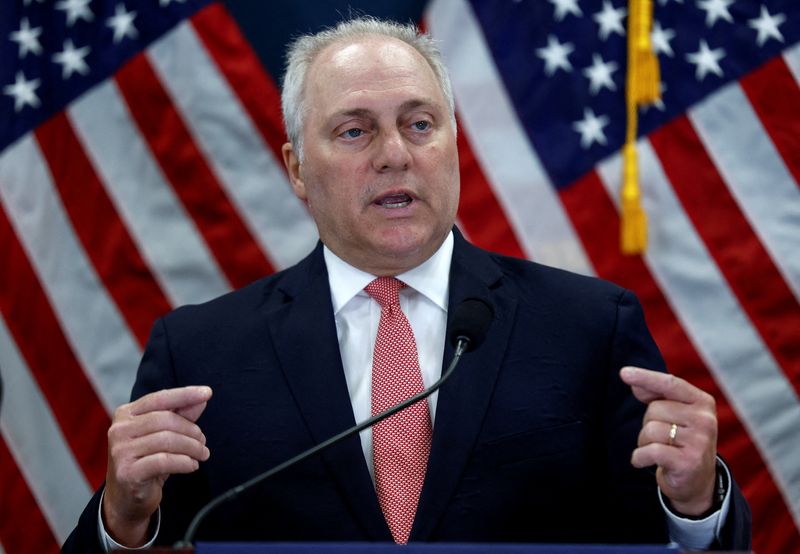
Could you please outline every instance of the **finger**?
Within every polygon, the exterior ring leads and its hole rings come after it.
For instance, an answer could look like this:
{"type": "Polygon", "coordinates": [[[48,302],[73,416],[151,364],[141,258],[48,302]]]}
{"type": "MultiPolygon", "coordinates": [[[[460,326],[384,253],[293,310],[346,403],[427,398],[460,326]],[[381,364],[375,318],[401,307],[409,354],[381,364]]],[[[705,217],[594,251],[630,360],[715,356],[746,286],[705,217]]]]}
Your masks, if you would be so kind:
{"type": "Polygon", "coordinates": [[[645,404],[649,404],[651,402],[655,400],[662,399],[663,396],[656,394],[649,390],[638,386],[633,385],[631,388],[633,394],[636,399],[645,404]]]}
{"type": "Polygon", "coordinates": [[[164,479],[172,473],[186,473],[199,467],[199,462],[207,460],[210,455],[208,448],[197,441],[181,435],[166,436],[166,433],[150,435],[125,444],[113,446],[110,450],[109,466],[114,468],[113,479],[120,482],[134,483],[141,483],[158,478],[164,479]],[[150,461],[142,465],[142,460],[150,461]],[[187,460],[195,463],[187,465],[187,460]]]}
{"type": "MultiPolygon", "coordinates": [[[[666,485],[671,488],[687,486],[693,487],[698,481],[706,484],[712,479],[715,472],[715,457],[702,449],[693,447],[679,448],[658,443],[652,443],[634,450],[631,457],[631,462],[634,467],[640,468],[656,466],[660,469],[657,475],[660,487],[666,485]]],[[[680,491],[674,490],[670,494],[680,493],[680,491]]]]}
{"type": "Polygon", "coordinates": [[[199,467],[199,461],[187,455],[159,452],[139,459],[120,471],[120,477],[123,482],[142,483],[156,478],[160,476],[165,476],[175,474],[185,474],[195,472],[199,467]]]}
{"type": "Polygon", "coordinates": [[[177,410],[176,413],[180,415],[186,419],[193,422],[197,420],[203,412],[207,406],[207,402],[202,402],[202,403],[193,405],[188,407],[177,410]]]}
{"type": "Polygon", "coordinates": [[[621,379],[632,388],[634,394],[640,401],[648,403],[659,398],[664,398],[686,403],[693,403],[703,400],[706,393],[682,379],[670,374],[631,366],[621,368],[620,375],[621,379]]]}
{"type": "Polygon", "coordinates": [[[136,438],[161,431],[170,431],[188,436],[198,440],[205,441],[205,437],[199,426],[177,413],[168,411],[149,412],[138,416],[115,421],[109,430],[109,438],[111,442],[136,438]]]}
{"type": "Polygon", "coordinates": [[[651,421],[661,421],[669,424],[676,423],[680,426],[708,436],[715,439],[717,434],[717,422],[715,409],[711,407],[700,407],[696,405],[689,405],[671,401],[657,400],[649,404],[644,417],[644,423],[651,421]]]}
{"type": "Polygon", "coordinates": [[[673,430],[672,424],[661,421],[649,421],[644,424],[639,434],[637,442],[637,446],[641,447],[654,443],[659,443],[680,448],[685,444],[689,434],[689,430],[684,427],[677,426],[673,434],[673,430]]]}
{"type": "Polygon", "coordinates": [[[206,386],[189,386],[185,387],[160,390],[146,395],[140,398],[129,405],[129,410],[132,415],[138,415],[149,412],[166,410],[173,411],[189,408],[193,406],[207,402],[210,398],[212,394],[211,388],[206,386]]]}
{"type": "Polygon", "coordinates": [[[675,446],[671,446],[658,442],[654,442],[644,446],[640,446],[633,451],[631,458],[632,465],[637,468],[643,468],[653,466],[657,466],[665,468],[671,468],[676,466],[679,460],[681,450],[675,446]]]}
{"type": "Polygon", "coordinates": [[[697,409],[696,407],[678,402],[666,400],[655,400],[648,404],[644,419],[644,423],[651,421],[661,421],[669,424],[676,423],[682,426],[687,426],[694,420],[697,409]]]}
{"type": "Polygon", "coordinates": [[[202,442],[187,436],[169,431],[162,431],[138,438],[119,448],[119,450],[134,459],[141,458],[162,452],[173,454],[180,454],[188,456],[199,461],[206,461],[210,454],[208,447],[202,442]]]}

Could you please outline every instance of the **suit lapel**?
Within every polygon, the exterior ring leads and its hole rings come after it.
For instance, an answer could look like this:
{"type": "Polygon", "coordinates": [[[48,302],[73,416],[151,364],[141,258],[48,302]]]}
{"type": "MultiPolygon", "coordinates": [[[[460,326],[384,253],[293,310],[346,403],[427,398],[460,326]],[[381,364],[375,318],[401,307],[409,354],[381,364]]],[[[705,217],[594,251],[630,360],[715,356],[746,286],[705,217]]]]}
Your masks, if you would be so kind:
{"type": "MultiPolygon", "coordinates": [[[[517,300],[500,285],[502,274],[487,253],[468,244],[455,230],[455,242],[450,274],[449,319],[457,306],[465,299],[478,298],[487,301],[493,308],[495,315],[485,342],[475,351],[466,353],[450,379],[439,392],[431,453],[428,468],[412,533],[411,540],[422,541],[429,540],[446,509],[475,443],[486,413],[514,320],[517,300]]],[[[450,344],[445,344],[444,369],[452,359],[453,349],[450,344]]]]}
{"type": "MultiPolygon", "coordinates": [[[[328,279],[320,245],[308,258],[290,270],[281,289],[285,296],[283,304],[266,312],[267,325],[285,377],[308,427],[315,445],[355,424],[339,350],[328,279]]],[[[357,435],[322,453],[322,457],[337,482],[352,512],[361,523],[371,540],[392,540],[379,505],[357,435]]]]}

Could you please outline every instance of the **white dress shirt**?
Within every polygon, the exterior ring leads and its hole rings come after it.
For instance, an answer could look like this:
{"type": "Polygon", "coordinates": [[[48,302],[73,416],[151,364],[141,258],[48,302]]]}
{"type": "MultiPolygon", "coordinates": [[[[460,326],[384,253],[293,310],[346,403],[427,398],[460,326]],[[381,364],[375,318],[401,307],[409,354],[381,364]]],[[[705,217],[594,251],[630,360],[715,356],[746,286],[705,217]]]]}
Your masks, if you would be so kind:
{"type": "MultiPolygon", "coordinates": [[[[363,290],[376,277],[349,265],[324,246],[324,257],[327,268],[339,345],[346,380],[356,422],[361,422],[371,416],[371,381],[373,352],[381,310],[380,305],[363,290]]],[[[427,389],[441,377],[446,334],[450,268],[453,250],[453,236],[451,232],[435,254],[421,265],[396,277],[407,285],[400,292],[400,303],[415,336],[423,382],[427,389]]],[[[666,515],[670,539],[681,547],[702,549],[707,547],[719,533],[728,511],[730,495],[729,490],[721,510],[703,520],[688,520],[674,515],[665,505],[659,494],[666,515]]],[[[367,429],[360,434],[363,453],[374,483],[371,430],[367,429]]],[[[98,518],[98,531],[108,553],[112,548],[123,549],[106,533],[100,512],[98,518]]],[[[432,422],[436,418],[437,392],[428,398],[432,422]]],[[[141,549],[152,546],[155,537],[141,549]]]]}
{"type": "MultiPolygon", "coordinates": [[[[371,416],[371,387],[373,354],[381,310],[380,305],[362,289],[377,277],[348,265],[325,246],[324,255],[328,273],[338,338],[345,376],[356,422],[361,422],[371,416]]],[[[450,269],[453,247],[453,237],[451,232],[435,254],[421,265],[395,277],[407,285],[399,291],[401,308],[409,321],[415,338],[424,387],[429,387],[440,378],[445,344],[450,269]]],[[[360,433],[363,452],[371,475],[374,481],[371,428],[360,433]]],[[[430,415],[434,419],[438,392],[428,398],[430,415]]]]}

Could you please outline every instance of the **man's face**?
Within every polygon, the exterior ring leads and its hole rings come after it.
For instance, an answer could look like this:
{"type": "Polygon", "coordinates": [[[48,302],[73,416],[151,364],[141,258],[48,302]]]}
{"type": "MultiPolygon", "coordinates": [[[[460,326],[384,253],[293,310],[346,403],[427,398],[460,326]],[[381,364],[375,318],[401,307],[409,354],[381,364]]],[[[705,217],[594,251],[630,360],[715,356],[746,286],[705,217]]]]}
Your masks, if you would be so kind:
{"type": "Polygon", "coordinates": [[[418,52],[401,41],[383,37],[369,37],[350,42],[332,45],[320,53],[307,74],[305,98],[308,109],[303,129],[304,160],[300,164],[290,144],[284,145],[284,157],[295,194],[306,202],[318,228],[321,239],[334,253],[355,267],[377,275],[394,275],[418,266],[436,251],[453,225],[459,199],[459,179],[457,149],[446,101],[430,66],[418,52]]]}

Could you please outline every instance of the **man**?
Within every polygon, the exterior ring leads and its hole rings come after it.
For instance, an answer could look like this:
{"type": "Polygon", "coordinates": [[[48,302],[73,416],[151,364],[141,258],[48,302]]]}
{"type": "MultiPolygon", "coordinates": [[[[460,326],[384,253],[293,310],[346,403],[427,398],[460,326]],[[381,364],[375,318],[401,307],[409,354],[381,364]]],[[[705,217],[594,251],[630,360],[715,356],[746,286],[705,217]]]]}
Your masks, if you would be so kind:
{"type": "Polygon", "coordinates": [[[294,191],[305,202],[318,227],[321,244],[299,265],[204,305],[179,309],[156,323],[140,367],[131,403],[117,409],[109,434],[107,485],[91,501],[63,551],[88,552],[118,545],[170,544],[182,535],[193,514],[211,498],[435,381],[453,350],[444,340],[449,314],[466,298],[481,298],[493,308],[495,316],[484,345],[468,355],[439,394],[377,427],[289,470],[212,513],[198,536],[215,539],[374,541],[667,542],[670,538],[688,547],[749,548],[749,509],[725,467],[716,463],[716,420],[713,398],[688,383],[667,375],[633,294],[608,283],[484,252],[468,244],[453,226],[460,195],[454,105],[446,72],[430,40],[407,27],[362,18],[298,41],[291,47],[282,104],[290,142],[284,146],[284,159],[294,191]]]}

